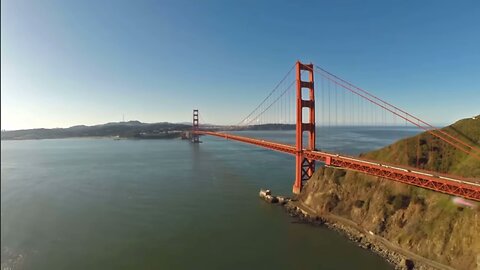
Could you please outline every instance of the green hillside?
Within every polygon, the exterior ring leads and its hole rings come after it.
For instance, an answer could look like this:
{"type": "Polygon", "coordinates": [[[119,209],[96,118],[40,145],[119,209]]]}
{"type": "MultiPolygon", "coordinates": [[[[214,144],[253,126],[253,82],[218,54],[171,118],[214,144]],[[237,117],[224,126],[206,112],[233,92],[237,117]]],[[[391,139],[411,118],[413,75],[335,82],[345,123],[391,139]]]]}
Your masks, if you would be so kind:
{"type": "MultiPolygon", "coordinates": [[[[328,213],[343,217],[353,221],[363,228],[387,239],[395,245],[429,259],[437,261],[457,269],[477,269],[477,257],[480,252],[480,213],[478,209],[463,208],[453,204],[451,196],[424,189],[350,171],[332,168],[320,168],[308,182],[299,197],[302,202],[320,215],[328,213]]],[[[416,136],[404,139],[384,148],[361,155],[367,158],[417,167],[417,161],[420,168],[469,177],[480,178],[480,161],[456,149],[427,133],[422,133],[416,136]]],[[[480,116],[459,121],[443,129],[450,134],[477,145],[480,141],[480,116]]]]}
{"type": "MultiPolygon", "coordinates": [[[[379,150],[368,153],[362,156],[372,159],[418,167],[424,169],[453,174],[468,177],[480,177],[480,160],[463,152],[456,149],[450,145],[429,133],[425,132],[416,136],[401,140],[393,144],[379,150]]],[[[441,130],[472,145],[480,148],[480,116],[461,120],[441,130]]]]}

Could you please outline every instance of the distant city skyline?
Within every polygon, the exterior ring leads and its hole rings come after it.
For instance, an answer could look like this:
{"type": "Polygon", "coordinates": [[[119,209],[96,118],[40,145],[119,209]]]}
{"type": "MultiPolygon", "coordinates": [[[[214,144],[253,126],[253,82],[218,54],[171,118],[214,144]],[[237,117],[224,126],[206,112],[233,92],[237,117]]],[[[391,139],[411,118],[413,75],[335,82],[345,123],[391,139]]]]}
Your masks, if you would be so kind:
{"type": "Polygon", "coordinates": [[[480,1],[329,1],[303,2],[279,1],[274,5],[268,1],[92,1],[21,0],[23,1],[1,1],[1,129],[53,128],[136,120],[143,122],[190,122],[193,108],[198,108],[210,124],[237,124],[262,100],[296,60],[316,63],[386,100],[435,125],[441,125],[480,114],[480,29],[480,1]]]}

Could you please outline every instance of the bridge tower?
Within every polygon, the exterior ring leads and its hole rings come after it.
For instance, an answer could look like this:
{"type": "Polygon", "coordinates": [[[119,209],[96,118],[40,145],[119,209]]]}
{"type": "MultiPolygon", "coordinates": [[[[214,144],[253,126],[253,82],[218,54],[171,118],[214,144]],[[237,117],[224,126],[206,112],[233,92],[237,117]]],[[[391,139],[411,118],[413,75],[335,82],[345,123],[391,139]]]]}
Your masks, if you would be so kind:
{"type": "Polygon", "coordinates": [[[199,135],[195,132],[199,130],[199,116],[198,109],[194,109],[193,112],[193,121],[191,138],[193,143],[198,143],[200,142],[199,137],[199,135]]]}
{"type": "Polygon", "coordinates": [[[293,194],[299,194],[302,188],[303,182],[311,178],[315,169],[315,161],[305,158],[303,153],[304,149],[309,150],[315,150],[315,108],[313,64],[304,64],[298,61],[296,62],[296,83],[297,87],[296,92],[296,173],[295,182],[293,186],[293,194]],[[303,133],[308,131],[307,144],[305,148],[303,144],[303,133]],[[304,122],[303,115],[303,108],[308,108],[308,113],[306,113],[307,122],[304,122]],[[302,74],[304,74],[308,72],[308,77],[304,82],[302,79],[302,74]],[[304,90],[308,91],[303,96],[304,90]]]}

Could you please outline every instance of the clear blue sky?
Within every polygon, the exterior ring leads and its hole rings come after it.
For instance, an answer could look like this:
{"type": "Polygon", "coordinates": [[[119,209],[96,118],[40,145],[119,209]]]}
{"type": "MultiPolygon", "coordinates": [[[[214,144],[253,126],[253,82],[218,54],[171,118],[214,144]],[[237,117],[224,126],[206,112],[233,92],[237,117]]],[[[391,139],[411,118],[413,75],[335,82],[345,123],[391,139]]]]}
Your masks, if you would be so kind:
{"type": "Polygon", "coordinates": [[[254,1],[137,1],[1,0],[1,129],[66,127],[79,124],[95,124],[121,120],[123,116],[144,122],[175,122],[190,121],[192,108],[199,108],[210,122],[222,124],[236,123],[254,108],[296,60],[312,61],[430,122],[445,123],[480,113],[480,1],[254,1]]]}

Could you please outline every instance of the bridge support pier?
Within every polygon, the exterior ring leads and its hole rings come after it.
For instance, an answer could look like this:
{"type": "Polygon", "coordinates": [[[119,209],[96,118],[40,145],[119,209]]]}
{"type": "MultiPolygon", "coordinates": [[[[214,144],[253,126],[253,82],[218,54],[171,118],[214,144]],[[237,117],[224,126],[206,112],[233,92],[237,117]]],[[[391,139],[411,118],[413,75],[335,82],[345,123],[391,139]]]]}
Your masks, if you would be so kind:
{"type": "Polygon", "coordinates": [[[298,61],[296,62],[296,82],[297,86],[296,97],[296,173],[295,182],[293,186],[293,194],[300,194],[303,184],[303,182],[308,180],[313,174],[315,170],[315,161],[305,158],[303,151],[305,150],[315,150],[315,108],[314,85],[313,64],[304,64],[298,61]],[[308,131],[308,142],[306,147],[304,149],[303,140],[303,133],[308,131]],[[308,108],[308,112],[306,114],[307,122],[304,122],[303,115],[304,117],[303,108],[308,108]],[[304,81],[302,79],[302,71],[308,74],[308,80],[304,81]],[[305,96],[303,94],[304,88],[308,91],[305,96]]]}
{"type": "Polygon", "coordinates": [[[200,142],[198,133],[196,133],[199,129],[199,116],[198,109],[194,109],[193,112],[193,121],[191,139],[192,143],[198,143],[200,142]]]}

